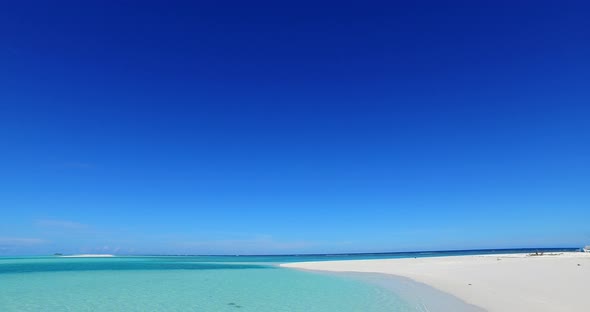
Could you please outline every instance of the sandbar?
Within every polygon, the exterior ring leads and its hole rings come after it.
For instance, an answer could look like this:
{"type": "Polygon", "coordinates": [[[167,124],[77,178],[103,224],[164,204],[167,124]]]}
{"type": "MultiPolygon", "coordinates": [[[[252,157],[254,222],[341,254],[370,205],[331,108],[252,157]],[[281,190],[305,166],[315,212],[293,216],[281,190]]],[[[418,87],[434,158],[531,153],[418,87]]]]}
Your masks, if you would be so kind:
{"type": "Polygon", "coordinates": [[[282,267],[337,272],[356,272],[388,274],[408,278],[417,282],[426,284],[456,297],[467,303],[491,312],[529,311],[544,312],[590,311],[590,304],[587,298],[590,294],[590,253],[576,252],[562,252],[558,253],[546,253],[542,255],[520,254],[479,255],[390,259],[305,262],[281,264],[282,267]]]}

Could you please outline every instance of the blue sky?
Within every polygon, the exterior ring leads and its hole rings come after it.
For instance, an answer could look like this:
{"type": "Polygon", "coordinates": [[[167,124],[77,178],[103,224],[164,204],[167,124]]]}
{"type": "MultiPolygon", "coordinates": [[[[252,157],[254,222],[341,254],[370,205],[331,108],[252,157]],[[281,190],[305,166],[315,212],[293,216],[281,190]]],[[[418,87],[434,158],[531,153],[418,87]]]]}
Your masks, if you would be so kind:
{"type": "Polygon", "coordinates": [[[95,252],[130,254],[225,254],[351,252],[518,247],[578,246],[590,243],[590,73],[590,27],[583,2],[451,2],[329,3],[174,3],[34,2],[5,4],[0,12],[0,255],[95,252]]]}

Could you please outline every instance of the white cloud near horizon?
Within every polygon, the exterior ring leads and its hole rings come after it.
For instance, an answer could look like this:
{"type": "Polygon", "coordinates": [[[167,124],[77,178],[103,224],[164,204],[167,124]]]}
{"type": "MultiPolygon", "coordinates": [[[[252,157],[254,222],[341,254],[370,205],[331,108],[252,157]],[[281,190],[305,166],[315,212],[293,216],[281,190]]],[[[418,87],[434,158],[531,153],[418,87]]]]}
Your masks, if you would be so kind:
{"type": "Polygon", "coordinates": [[[226,253],[251,254],[289,252],[298,252],[316,245],[315,243],[304,241],[278,241],[270,237],[264,236],[245,239],[221,240],[210,240],[184,241],[173,243],[174,247],[183,252],[203,252],[226,253]]]}
{"type": "Polygon", "coordinates": [[[29,246],[43,244],[47,242],[48,241],[41,239],[37,238],[33,238],[11,237],[0,237],[0,246],[29,246]]]}

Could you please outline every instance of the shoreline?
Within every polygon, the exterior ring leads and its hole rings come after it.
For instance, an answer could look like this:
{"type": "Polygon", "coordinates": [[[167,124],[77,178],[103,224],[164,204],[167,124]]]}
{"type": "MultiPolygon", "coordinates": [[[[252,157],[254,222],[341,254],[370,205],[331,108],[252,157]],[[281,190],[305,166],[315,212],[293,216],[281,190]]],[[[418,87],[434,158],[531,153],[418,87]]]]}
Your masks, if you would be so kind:
{"type": "Polygon", "coordinates": [[[466,303],[491,312],[500,311],[504,312],[511,311],[585,311],[588,306],[586,297],[590,281],[590,254],[579,252],[562,252],[539,255],[517,254],[480,255],[434,257],[363,260],[352,260],[286,263],[280,267],[317,271],[340,272],[377,273],[406,278],[426,285],[455,297],[466,303]]]}
{"type": "Polygon", "coordinates": [[[300,269],[300,270],[317,274],[322,274],[340,276],[376,286],[390,293],[397,298],[399,298],[419,312],[486,312],[485,310],[477,306],[468,303],[453,295],[435,288],[429,285],[401,276],[381,273],[351,272],[335,272],[300,269]]]}

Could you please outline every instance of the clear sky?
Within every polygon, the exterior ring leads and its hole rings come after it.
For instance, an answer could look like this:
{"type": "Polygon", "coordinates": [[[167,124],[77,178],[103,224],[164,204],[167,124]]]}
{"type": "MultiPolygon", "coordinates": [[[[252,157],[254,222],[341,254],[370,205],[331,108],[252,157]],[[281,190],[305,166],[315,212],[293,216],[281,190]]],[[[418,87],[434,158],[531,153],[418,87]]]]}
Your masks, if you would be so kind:
{"type": "Polygon", "coordinates": [[[26,254],[96,252],[132,254],[218,254],[354,252],[515,247],[555,247],[590,245],[590,20],[584,2],[485,1],[404,1],[375,4],[368,2],[224,2],[210,1],[164,2],[96,1],[9,1],[0,10],[0,254],[26,254]]]}

